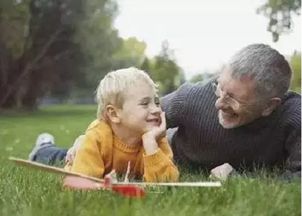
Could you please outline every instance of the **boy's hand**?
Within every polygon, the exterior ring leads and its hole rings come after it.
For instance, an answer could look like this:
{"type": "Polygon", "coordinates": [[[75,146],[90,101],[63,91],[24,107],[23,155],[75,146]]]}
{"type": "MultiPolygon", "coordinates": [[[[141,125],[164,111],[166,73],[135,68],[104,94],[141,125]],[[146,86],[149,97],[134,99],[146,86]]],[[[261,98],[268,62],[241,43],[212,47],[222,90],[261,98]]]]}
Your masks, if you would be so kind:
{"type": "Polygon", "coordinates": [[[72,165],[75,157],[76,151],[74,147],[72,147],[68,149],[65,159],[65,163],[70,164],[68,165],[72,165]]]}
{"type": "Polygon", "coordinates": [[[143,145],[144,148],[147,155],[149,155],[153,154],[157,151],[158,147],[157,140],[159,140],[165,136],[166,134],[166,124],[165,113],[163,112],[160,114],[161,120],[160,126],[152,128],[151,130],[147,132],[142,135],[143,145]]]}
{"type": "Polygon", "coordinates": [[[164,137],[165,137],[166,133],[166,123],[165,112],[161,112],[160,117],[161,122],[159,126],[157,127],[152,128],[151,130],[146,132],[147,133],[144,133],[142,138],[146,137],[153,138],[157,140],[159,140],[164,137]]]}

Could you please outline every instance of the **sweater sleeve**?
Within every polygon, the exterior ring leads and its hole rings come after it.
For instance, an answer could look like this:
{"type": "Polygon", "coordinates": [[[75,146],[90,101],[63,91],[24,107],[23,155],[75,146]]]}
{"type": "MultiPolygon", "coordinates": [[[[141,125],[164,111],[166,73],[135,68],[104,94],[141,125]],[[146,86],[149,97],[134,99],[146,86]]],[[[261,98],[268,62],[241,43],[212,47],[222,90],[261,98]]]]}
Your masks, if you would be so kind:
{"type": "Polygon", "coordinates": [[[78,150],[71,168],[71,171],[76,172],[90,176],[101,178],[99,177],[103,177],[104,173],[104,164],[103,160],[101,156],[100,142],[97,140],[97,136],[92,132],[94,131],[89,131],[91,132],[86,133],[83,142],[78,150]]]}
{"type": "Polygon", "coordinates": [[[290,103],[287,105],[288,107],[286,115],[285,126],[287,129],[287,133],[288,135],[285,141],[286,160],[285,165],[285,171],[282,175],[282,177],[289,180],[295,177],[301,177],[301,96],[295,93],[291,92],[289,94],[291,98],[290,103]]]}
{"type": "Polygon", "coordinates": [[[178,181],[179,177],[179,173],[178,169],[174,164],[172,160],[173,155],[170,147],[168,143],[166,138],[163,138],[159,143],[159,147],[156,153],[155,153],[151,155],[144,155],[143,159],[144,161],[144,181],[149,182],[163,182],[168,181],[173,182],[178,181]]]}
{"type": "Polygon", "coordinates": [[[302,176],[301,175],[301,135],[298,131],[293,131],[290,135],[286,141],[286,146],[285,146],[287,154],[288,155],[286,160],[285,167],[285,171],[282,175],[283,178],[290,180],[293,178],[302,176]]]}
{"type": "Polygon", "coordinates": [[[168,128],[178,127],[180,122],[180,120],[184,114],[184,110],[185,100],[186,96],[189,91],[191,84],[187,83],[185,84],[184,84],[177,90],[161,98],[161,106],[166,115],[167,127],[168,128]]]}

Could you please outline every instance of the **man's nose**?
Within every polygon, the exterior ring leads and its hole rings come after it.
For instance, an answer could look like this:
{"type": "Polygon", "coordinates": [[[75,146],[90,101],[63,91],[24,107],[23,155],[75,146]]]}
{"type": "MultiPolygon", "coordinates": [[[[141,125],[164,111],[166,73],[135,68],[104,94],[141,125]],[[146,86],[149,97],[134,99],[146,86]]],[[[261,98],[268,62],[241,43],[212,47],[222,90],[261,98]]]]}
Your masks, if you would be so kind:
{"type": "Polygon", "coordinates": [[[225,109],[229,108],[229,104],[225,102],[225,101],[223,97],[218,97],[215,103],[215,107],[218,109],[225,109]]]}

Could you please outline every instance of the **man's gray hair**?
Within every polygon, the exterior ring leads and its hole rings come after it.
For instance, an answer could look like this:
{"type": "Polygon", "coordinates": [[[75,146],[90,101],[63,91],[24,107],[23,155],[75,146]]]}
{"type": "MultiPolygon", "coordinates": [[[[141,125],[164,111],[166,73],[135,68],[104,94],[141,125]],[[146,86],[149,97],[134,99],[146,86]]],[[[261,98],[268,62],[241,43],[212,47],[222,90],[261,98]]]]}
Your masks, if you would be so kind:
{"type": "Polygon", "coordinates": [[[234,78],[239,78],[245,75],[249,76],[256,81],[256,91],[259,95],[271,97],[282,97],[288,91],[291,79],[292,72],[288,62],[286,60],[278,51],[265,44],[253,44],[245,47],[239,51],[233,56],[229,62],[229,68],[234,78]]]}

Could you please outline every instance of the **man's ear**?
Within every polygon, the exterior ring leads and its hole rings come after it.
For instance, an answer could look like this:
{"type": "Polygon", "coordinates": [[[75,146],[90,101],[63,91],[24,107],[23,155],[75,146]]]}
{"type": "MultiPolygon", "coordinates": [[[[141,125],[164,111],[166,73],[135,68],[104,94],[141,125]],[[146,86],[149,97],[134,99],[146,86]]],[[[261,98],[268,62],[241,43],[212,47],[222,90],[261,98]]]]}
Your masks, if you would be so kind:
{"type": "Polygon", "coordinates": [[[115,106],[111,105],[107,105],[106,108],[105,107],[107,117],[111,122],[116,123],[120,123],[120,119],[118,110],[115,106]]]}
{"type": "Polygon", "coordinates": [[[277,97],[273,97],[275,98],[271,98],[269,102],[267,104],[265,108],[262,112],[262,116],[269,116],[281,103],[281,99],[277,97]]]}

